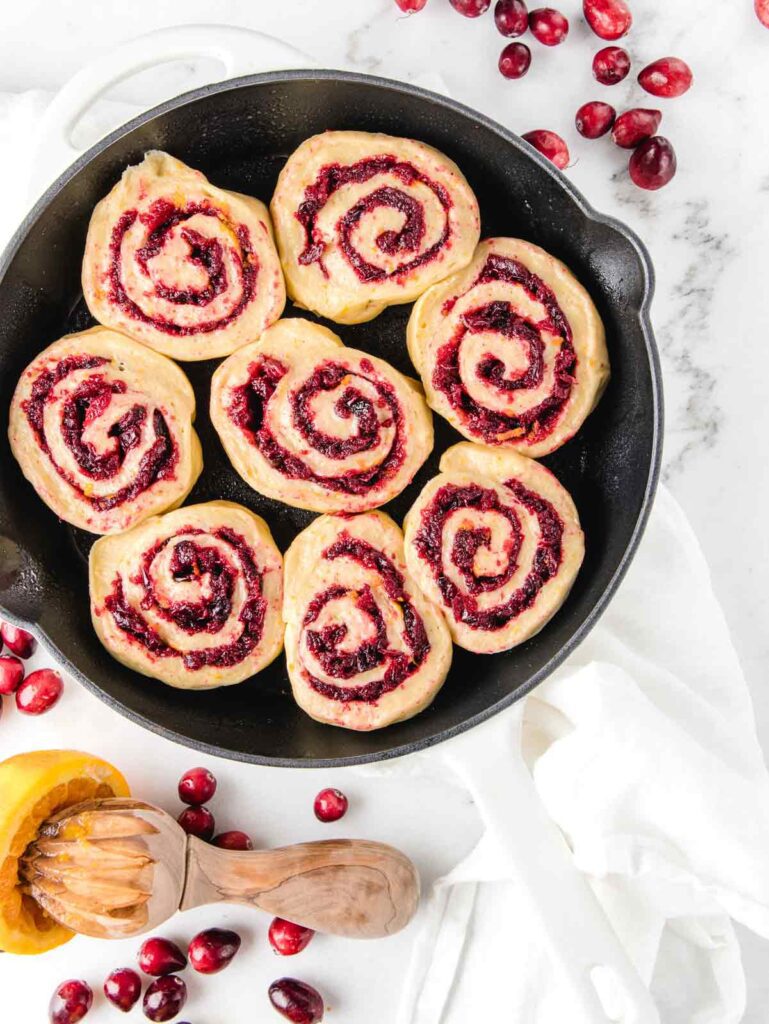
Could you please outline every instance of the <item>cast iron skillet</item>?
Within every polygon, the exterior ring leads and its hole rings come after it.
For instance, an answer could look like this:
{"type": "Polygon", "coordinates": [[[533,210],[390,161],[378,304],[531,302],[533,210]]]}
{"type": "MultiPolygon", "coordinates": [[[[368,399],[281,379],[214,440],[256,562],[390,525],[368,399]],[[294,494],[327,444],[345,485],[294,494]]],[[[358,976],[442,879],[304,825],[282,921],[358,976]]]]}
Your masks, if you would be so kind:
{"type": "MultiPolygon", "coordinates": [[[[528,692],[572,652],[601,615],[625,572],[645,525],[659,475],[663,398],[658,358],[647,315],[654,282],[649,258],[639,240],[623,225],[595,213],[564,176],[512,133],[458,103],[406,84],[338,71],[297,71],[256,75],[207,86],[159,106],[110,135],[78,160],[43,196],[23,224],[0,262],[0,401],[3,423],[0,439],[0,607],[15,622],[33,627],[46,645],[86,686],[124,715],[161,734],[207,752],[258,763],[313,767],[379,760],[430,746],[486,719],[528,692]],[[149,148],[163,148],[204,173],[217,185],[269,200],[284,159],[309,135],[329,128],[377,131],[423,139],[451,156],[466,174],[481,203],[484,236],[511,235],[534,241],[565,261],[587,286],[606,324],[612,371],[610,387],[578,436],[545,461],[574,497],[586,532],[588,554],[566,605],[540,634],[511,652],[495,656],[474,656],[457,648],[449,678],[431,707],[410,721],[364,735],[313,723],[292,701],[283,658],[246,684],[202,693],[179,691],[134,673],[111,658],[98,642],[89,620],[87,556],[93,537],[58,521],[27,485],[10,453],[6,434],[7,410],[19,374],[36,353],[63,334],[91,326],[78,281],[90,211],[130,163],[137,163],[149,148]]],[[[195,387],[205,468],[188,502],[232,499],[265,516],[282,550],[314,516],[265,499],[248,488],[232,470],[208,418],[209,381],[216,363],[182,364],[195,387]]],[[[383,357],[411,375],[404,334],[410,307],[393,307],[369,324],[334,327],[346,343],[383,357]]],[[[436,472],[440,452],[461,438],[436,415],[436,448],[411,486],[385,509],[400,522],[423,485],[436,472]]]]}

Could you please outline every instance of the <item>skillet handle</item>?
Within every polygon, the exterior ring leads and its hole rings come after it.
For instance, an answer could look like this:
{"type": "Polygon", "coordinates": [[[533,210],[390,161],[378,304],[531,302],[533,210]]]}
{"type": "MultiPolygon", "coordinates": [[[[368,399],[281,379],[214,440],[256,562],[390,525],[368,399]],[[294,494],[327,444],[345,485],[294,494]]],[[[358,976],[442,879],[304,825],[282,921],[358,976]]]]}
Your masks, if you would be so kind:
{"type": "Polygon", "coordinates": [[[441,753],[468,787],[484,821],[511,862],[515,876],[529,900],[532,919],[538,922],[550,954],[569,987],[574,1006],[581,1010],[580,1020],[594,1024],[659,1024],[659,1014],[649,992],[636,971],[584,876],[576,868],[563,835],[547,814],[520,753],[521,702],[516,707],[442,745],[441,753]]]}
{"type": "Polygon", "coordinates": [[[171,61],[207,58],[218,61],[222,69],[210,79],[216,81],[274,69],[314,67],[316,62],[302,52],[268,35],[235,26],[198,24],[164,28],[127,41],[88,63],[68,81],[55,97],[42,118],[38,136],[30,186],[30,199],[35,199],[52,180],[81,155],[82,151],[72,143],[72,133],[80,118],[101,95],[113,86],[139,72],[171,61]]]}

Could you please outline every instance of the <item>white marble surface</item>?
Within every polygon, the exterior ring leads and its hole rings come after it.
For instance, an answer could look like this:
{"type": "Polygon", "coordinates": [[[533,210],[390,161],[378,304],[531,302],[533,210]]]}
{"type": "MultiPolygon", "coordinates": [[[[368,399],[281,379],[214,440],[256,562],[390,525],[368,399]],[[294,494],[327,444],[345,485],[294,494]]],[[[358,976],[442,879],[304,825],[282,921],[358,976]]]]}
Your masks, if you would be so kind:
{"type": "MultiPolygon", "coordinates": [[[[611,90],[593,83],[589,59],[599,44],[577,17],[578,0],[563,0],[559,7],[573,19],[568,44],[551,52],[533,43],[535,61],[528,78],[514,84],[499,77],[495,64],[503,42],[489,16],[472,22],[459,17],[444,0],[430,0],[424,13],[404,19],[391,0],[255,0],[189,0],[183,5],[165,0],[28,0],[23,4],[3,5],[0,15],[0,90],[56,89],[89,58],[116,42],[152,28],[183,22],[220,21],[260,29],[288,40],[324,64],[414,81],[429,71],[442,75],[452,95],[519,132],[544,126],[561,132],[569,141],[575,163],[568,174],[596,208],[626,220],[649,245],[658,275],[653,318],[662,355],[667,405],[665,477],[687,512],[705,549],[754,696],[760,737],[769,750],[769,587],[769,534],[764,523],[769,481],[766,465],[769,412],[763,375],[769,326],[765,290],[769,276],[765,241],[769,228],[769,118],[765,115],[769,78],[769,34],[754,18],[751,0],[634,0],[635,26],[628,45],[638,63],[672,52],[691,61],[696,87],[683,99],[659,102],[665,112],[661,131],[676,144],[679,174],[669,188],[652,195],[635,190],[624,172],[626,156],[607,141],[586,142],[573,130],[573,110],[586,99],[603,98],[618,105],[652,105],[631,78],[611,90]]],[[[407,801],[385,781],[369,784],[352,821],[358,831],[385,836],[394,812],[406,822],[389,838],[411,843],[430,876],[445,867],[469,839],[474,817],[463,799],[442,785],[419,787],[407,801]]],[[[222,764],[230,824],[245,822],[263,840],[281,842],[313,834],[306,803],[317,785],[314,775],[281,773],[281,807],[271,800],[271,773],[222,764]]],[[[99,702],[83,695],[94,717],[87,745],[108,754],[117,729],[125,746],[131,739],[158,764],[157,796],[169,802],[168,779],[191,760],[187,753],[123,724],[116,726],[99,702]]],[[[153,102],[199,83],[200,69],[188,64],[172,68],[161,78],[118,87],[113,97],[153,102]]],[[[747,1021],[765,1022],[768,998],[765,948],[746,938],[751,994],[747,1021]]],[[[387,1024],[394,994],[391,980],[370,981],[367,1020],[387,1024]]],[[[33,722],[20,724],[3,738],[3,752],[41,745],[33,722]]],[[[339,1024],[363,1019],[349,1012],[349,990],[337,969],[332,996],[340,1002],[331,1019],[339,1024]]],[[[252,978],[232,977],[255,991],[277,968],[262,954],[252,978]]],[[[407,941],[395,940],[385,951],[390,979],[405,961],[407,941]]],[[[320,976],[325,957],[338,954],[330,942],[313,953],[304,974],[320,976]]],[[[77,956],[83,965],[113,962],[83,943],[77,956]]],[[[14,964],[14,977],[32,986],[40,968],[14,964]]],[[[58,977],[66,956],[55,953],[45,977],[58,977]]],[[[354,976],[357,954],[341,948],[354,976]]],[[[203,1017],[189,1010],[193,1024],[224,1017],[203,1017]]],[[[107,1021],[110,1011],[102,1009],[88,1020],[107,1021]]],[[[43,1002],[34,1015],[17,1018],[37,1024],[43,1002]]],[[[254,1019],[261,1019],[260,998],[254,997],[254,1019]]]]}

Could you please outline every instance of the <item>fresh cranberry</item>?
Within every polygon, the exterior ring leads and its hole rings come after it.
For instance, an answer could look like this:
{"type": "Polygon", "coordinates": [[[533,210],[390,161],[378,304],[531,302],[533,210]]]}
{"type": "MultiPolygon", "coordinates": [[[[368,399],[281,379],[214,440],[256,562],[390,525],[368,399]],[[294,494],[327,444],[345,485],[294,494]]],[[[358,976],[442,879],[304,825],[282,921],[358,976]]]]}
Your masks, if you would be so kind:
{"type": "Polygon", "coordinates": [[[755,0],[755,12],[759,20],[765,27],[769,28],[769,0],[755,0]]]}
{"type": "Polygon", "coordinates": [[[177,818],[177,822],[188,835],[193,836],[205,841],[210,841],[215,831],[215,819],[210,810],[204,806],[186,807],[177,818]]]}
{"type": "Polygon", "coordinates": [[[499,59],[499,69],[502,75],[509,79],[518,79],[522,77],[528,72],[531,62],[531,52],[528,46],[519,42],[514,42],[507,45],[502,52],[499,59]]]}
{"type": "Polygon", "coordinates": [[[7,622],[3,622],[0,626],[0,634],[4,643],[12,653],[21,658],[25,659],[30,657],[34,652],[37,646],[36,641],[30,633],[7,622]]]}
{"type": "Polygon", "coordinates": [[[522,138],[555,164],[560,169],[564,169],[568,166],[570,159],[568,147],[564,140],[554,132],[543,129],[539,129],[523,134],[522,138]]]}
{"type": "Polygon", "coordinates": [[[631,156],[629,166],[630,177],[638,187],[648,190],[656,190],[668,184],[675,174],[677,167],[677,161],[675,152],[669,140],[660,136],[654,136],[641,143],[631,156]]]}
{"type": "Polygon", "coordinates": [[[183,774],[178,784],[178,791],[179,797],[184,803],[195,806],[199,806],[206,803],[214,796],[217,786],[217,781],[212,772],[202,767],[197,767],[189,770],[183,774]]]}
{"type": "Polygon", "coordinates": [[[50,669],[38,669],[26,677],[15,692],[16,707],[22,712],[31,715],[40,715],[50,710],[58,701],[63,691],[63,684],[62,679],[58,672],[50,669]]]}
{"type": "Polygon", "coordinates": [[[612,140],[621,148],[632,149],[655,134],[661,121],[661,111],[654,109],[634,108],[623,113],[616,119],[612,131],[612,140]]]}
{"type": "Polygon", "coordinates": [[[583,0],[583,13],[590,27],[596,35],[605,40],[615,40],[620,38],[628,32],[632,24],[632,15],[625,0],[583,0]]]}
{"type": "Polygon", "coordinates": [[[239,950],[241,943],[241,937],[235,932],[230,930],[215,928],[211,928],[200,932],[189,942],[188,955],[190,964],[196,971],[202,974],[215,974],[227,967],[239,950]]]}
{"type": "Polygon", "coordinates": [[[93,1001],[93,991],[85,981],[79,980],[68,980],[59,985],[52,996],[49,1006],[49,1017],[51,1024],[75,1024],[84,1018],[90,1009],[93,1001]]]}
{"type": "Polygon", "coordinates": [[[398,7],[405,13],[412,13],[421,11],[425,7],[427,0],[395,0],[398,7]]]}
{"type": "Polygon", "coordinates": [[[314,802],[314,812],[317,819],[323,822],[333,822],[343,817],[348,808],[348,799],[339,789],[327,788],[318,793],[314,802]]]}
{"type": "Polygon", "coordinates": [[[11,656],[0,656],[0,695],[11,695],[16,691],[24,676],[24,667],[21,661],[17,657],[11,656]]]}
{"type": "Polygon", "coordinates": [[[106,998],[115,1006],[124,1012],[129,1012],[141,996],[142,983],[139,975],[132,968],[121,968],[112,971],[105,981],[103,988],[106,998]]]}
{"type": "Polygon", "coordinates": [[[224,849],[246,851],[253,849],[253,843],[250,837],[244,832],[237,830],[231,830],[218,834],[212,841],[213,845],[224,849]]]}
{"type": "Polygon", "coordinates": [[[275,953],[284,956],[289,956],[297,954],[307,947],[315,933],[313,929],[276,917],[271,923],[268,934],[269,941],[275,953]]]}
{"type": "Polygon", "coordinates": [[[693,77],[690,67],[682,60],[675,57],[665,57],[651,63],[639,73],[638,80],[641,86],[648,92],[655,96],[665,98],[675,98],[681,96],[691,87],[693,77]]]}
{"type": "Polygon", "coordinates": [[[289,978],[282,978],[269,985],[269,998],[274,1008],[293,1024],[318,1024],[323,1019],[324,1011],[323,1001],[318,991],[311,986],[297,979],[289,978]]]}
{"type": "Polygon", "coordinates": [[[617,46],[608,46],[597,52],[593,59],[592,68],[595,79],[601,84],[609,86],[617,84],[626,78],[631,66],[630,56],[626,50],[617,46]]]}
{"type": "Polygon", "coordinates": [[[187,965],[187,958],[178,945],[170,940],[160,937],[152,937],[145,940],[140,947],[138,955],[138,964],[143,972],[154,977],[169,975],[184,969],[187,965]]]}
{"type": "Polygon", "coordinates": [[[450,0],[451,6],[461,14],[466,17],[471,18],[475,18],[485,13],[490,6],[491,0],[450,0]]]}
{"type": "Polygon", "coordinates": [[[170,1020],[180,1012],[186,1002],[187,990],[185,982],[176,975],[170,975],[160,977],[150,984],[144,995],[143,1004],[143,1011],[146,1017],[155,1022],[165,1022],[170,1020]]]}
{"type": "Polygon", "coordinates": [[[589,139],[596,139],[604,135],[611,129],[616,117],[616,110],[608,104],[598,101],[593,101],[584,104],[578,110],[575,118],[576,128],[580,134],[589,139]]]}
{"type": "Polygon", "coordinates": [[[504,36],[511,38],[523,35],[528,27],[528,9],[524,0],[498,0],[494,10],[494,18],[498,31],[504,36]]]}
{"type": "Polygon", "coordinates": [[[566,39],[569,29],[568,19],[558,11],[552,8],[541,8],[531,12],[529,16],[529,27],[537,40],[547,46],[557,46],[566,39]]]}

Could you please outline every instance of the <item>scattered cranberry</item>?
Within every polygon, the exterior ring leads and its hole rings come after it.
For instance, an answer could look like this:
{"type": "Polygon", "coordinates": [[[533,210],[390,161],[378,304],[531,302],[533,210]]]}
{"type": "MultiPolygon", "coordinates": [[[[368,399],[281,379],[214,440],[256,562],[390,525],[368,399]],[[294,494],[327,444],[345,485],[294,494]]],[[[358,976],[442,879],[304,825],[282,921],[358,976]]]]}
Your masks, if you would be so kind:
{"type": "Polygon", "coordinates": [[[210,841],[215,831],[215,819],[210,810],[204,806],[186,807],[177,818],[177,822],[188,835],[193,836],[205,841],[210,841]]]}
{"type": "Polygon", "coordinates": [[[93,998],[93,991],[85,981],[79,980],[68,980],[59,985],[52,996],[49,1006],[49,1019],[52,1024],[75,1024],[84,1018],[92,1006],[93,998]]]}
{"type": "Polygon", "coordinates": [[[656,190],[668,184],[675,174],[677,167],[677,161],[675,152],[671,144],[665,137],[655,136],[646,140],[635,150],[630,159],[629,168],[630,175],[633,181],[638,187],[648,190],[656,190]]]}
{"type": "Polygon", "coordinates": [[[323,1019],[324,1009],[323,1001],[318,991],[308,984],[293,978],[282,978],[269,985],[269,998],[273,1007],[293,1024],[318,1024],[323,1019]]]}
{"type": "Polygon", "coordinates": [[[693,77],[690,67],[682,60],[675,57],[665,57],[651,63],[638,74],[638,81],[645,90],[655,96],[666,98],[673,98],[681,96],[691,87],[693,77]]]}
{"type": "Polygon", "coordinates": [[[524,0],[498,0],[494,10],[494,18],[498,31],[504,36],[511,38],[523,35],[528,27],[528,9],[524,0]]]}
{"type": "Polygon", "coordinates": [[[469,18],[475,18],[485,13],[490,6],[491,0],[450,0],[451,6],[461,14],[469,18]]]}
{"type": "Polygon", "coordinates": [[[769,28],[769,0],[755,0],[755,11],[759,20],[765,27],[769,28]]]}
{"type": "Polygon", "coordinates": [[[215,974],[227,967],[239,950],[241,943],[241,937],[235,932],[230,930],[215,928],[211,928],[200,932],[189,942],[188,955],[190,964],[196,971],[202,974],[215,974]]]}
{"type": "Polygon", "coordinates": [[[568,166],[570,159],[569,151],[566,143],[560,136],[550,130],[539,129],[523,134],[522,138],[555,164],[560,169],[564,169],[568,166]]]}
{"type": "Polygon", "coordinates": [[[0,695],[11,695],[16,691],[24,676],[24,667],[21,661],[17,657],[11,656],[0,656],[0,695]]]}
{"type": "Polygon", "coordinates": [[[187,965],[187,958],[178,945],[170,940],[159,937],[152,937],[145,940],[140,947],[138,955],[138,964],[143,972],[154,977],[169,975],[184,969],[187,965]]]}
{"type": "Polygon", "coordinates": [[[348,808],[348,799],[339,789],[327,788],[318,793],[314,802],[314,812],[317,819],[323,822],[333,822],[343,817],[348,808]]]}
{"type": "Polygon", "coordinates": [[[29,658],[34,652],[37,646],[34,638],[30,633],[7,622],[3,622],[0,626],[0,634],[4,643],[12,653],[23,659],[29,658]]]}
{"type": "Polygon", "coordinates": [[[616,112],[614,108],[605,102],[593,101],[584,104],[578,110],[575,118],[576,128],[580,134],[589,139],[596,139],[603,136],[611,129],[616,117],[616,112]]]}
{"type": "Polygon", "coordinates": [[[143,1012],[152,1022],[165,1022],[170,1020],[180,1012],[186,1002],[187,990],[185,982],[176,975],[172,974],[155,979],[146,990],[143,1001],[143,1012]]]}
{"type": "Polygon", "coordinates": [[[247,834],[238,830],[230,830],[217,835],[213,840],[213,845],[225,849],[247,851],[253,849],[253,842],[247,834]]]}
{"type": "Polygon", "coordinates": [[[596,35],[603,39],[610,40],[615,40],[620,38],[628,32],[632,24],[632,16],[629,8],[625,0],[583,0],[583,13],[590,27],[596,35]]]}
{"type": "Polygon", "coordinates": [[[616,120],[612,132],[612,139],[620,148],[632,149],[655,134],[660,124],[662,116],[660,110],[635,108],[622,113],[616,120]]]}
{"type": "Polygon", "coordinates": [[[208,802],[214,795],[217,787],[217,781],[214,775],[207,768],[197,767],[189,770],[182,775],[178,785],[179,798],[185,803],[196,807],[208,802]]]}
{"type": "Polygon", "coordinates": [[[62,679],[58,672],[50,669],[38,669],[26,677],[15,692],[16,707],[22,712],[29,715],[40,715],[50,710],[58,701],[63,691],[63,684],[62,679]]]}
{"type": "Polygon", "coordinates": [[[297,954],[305,949],[315,934],[313,929],[276,917],[271,923],[268,934],[269,941],[275,953],[284,956],[289,956],[297,954]]]}
{"type": "Polygon", "coordinates": [[[608,46],[597,52],[594,57],[592,65],[594,78],[600,83],[609,86],[617,84],[626,78],[632,65],[628,52],[623,48],[616,46],[608,46]]]}
{"type": "Polygon", "coordinates": [[[514,42],[507,45],[502,52],[499,59],[499,69],[502,75],[509,79],[518,79],[522,77],[528,72],[531,62],[531,52],[528,46],[519,42],[514,42]]]}
{"type": "Polygon", "coordinates": [[[142,983],[139,974],[130,968],[121,968],[112,971],[105,981],[103,988],[106,998],[115,1006],[124,1012],[129,1012],[141,996],[142,983]]]}
{"type": "Polygon", "coordinates": [[[552,8],[541,8],[531,12],[529,16],[529,27],[537,40],[547,46],[555,46],[560,44],[566,39],[569,29],[568,19],[558,11],[552,8]]]}
{"type": "Polygon", "coordinates": [[[412,13],[421,11],[425,7],[427,0],[395,0],[398,7],[405,13],[412,13]]]}

